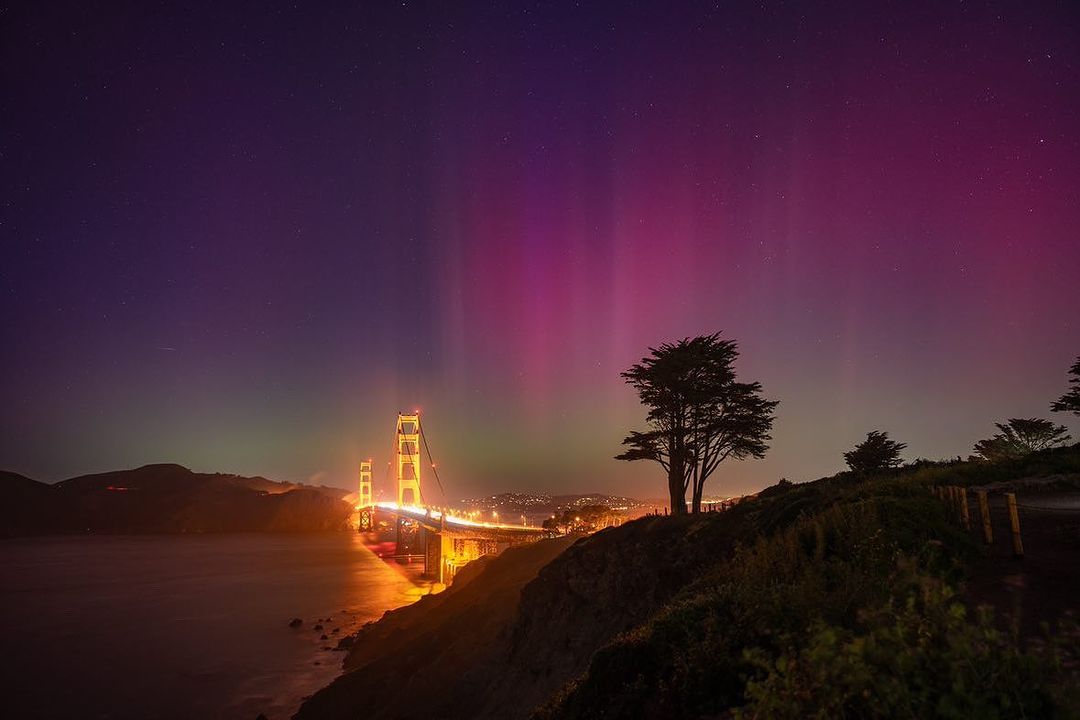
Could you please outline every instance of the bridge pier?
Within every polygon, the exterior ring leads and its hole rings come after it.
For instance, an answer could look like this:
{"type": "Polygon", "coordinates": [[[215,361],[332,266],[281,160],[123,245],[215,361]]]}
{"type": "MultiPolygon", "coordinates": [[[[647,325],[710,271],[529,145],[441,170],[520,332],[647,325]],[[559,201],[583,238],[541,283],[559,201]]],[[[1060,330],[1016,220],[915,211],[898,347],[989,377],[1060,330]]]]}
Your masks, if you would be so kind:
{"type": "Polygon", "coordinates": [[[434,530],[430,528],[424,528],[425,566],[425,575],[431,580],[445,584],[449,584],[458,570],[468,563],[487,555],[494,555],[511,546],[535,541],[537,537],[513,538],[499,538],[476,536],[453,530],[434,530]]]}
{"type": "Polygon", "coordinates": [[[399,516],[396,523],[395,554],[399,556],[406,556],[419,555],[423,550],[424,537],[426,530],[415,521],[405,517],[399,516]]]}
{"type": "Polygon", "coordinates": [[[396,547],[394,555],[401,561],[424,557],[424,577],[435,582],[449,584],[458,570],[466,564],[485,555],[497,554],[508,547],[533,542],[550,534],[541,528],[519,526],[504,526],[473,522],[460,518],[443,515],[441,511],[412,507],[404,507],[391,503],[378,503],[367,510],[371,512],[366,525],[361,519],[361,528],[387,539],[392,532],[396,547]],[[392,524],[378,518],[394,519],[392,524]]]}
{"type": "Polygon", "coordinates": [[[453,553],[453,542],[446,533],[425,529],[425,575],[430,579],[439,583],[448,584],[452,578],[456,568],[453,553]]]}

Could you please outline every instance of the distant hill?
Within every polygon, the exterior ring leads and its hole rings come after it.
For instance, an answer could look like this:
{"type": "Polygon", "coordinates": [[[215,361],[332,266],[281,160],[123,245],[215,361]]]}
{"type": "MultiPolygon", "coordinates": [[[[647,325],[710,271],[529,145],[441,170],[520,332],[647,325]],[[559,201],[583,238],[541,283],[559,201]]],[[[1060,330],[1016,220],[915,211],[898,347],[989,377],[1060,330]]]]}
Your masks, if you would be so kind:
{"type": "Polygon", "coordinates": [[[198,473],[176,464],[154,464],[135,469],[80,476],[49,485],[15,473],[0,471],[0,496],[7,511],[0,519],[0,535],[71,533],[162,533],[331,530],[342,527],[353,508],[344,498],[350,493],[345,489],[270,481],[261,477],[198,473]]]}
{"type": "Polygon", "coordinates": [[[0,488],[9,497],[27,498],[39,497],[52,486],[34,480],[14,472],[0,470],[0,488]]]}
{"type": "Polygon", "coordinates": [[[51,486],[10,471],[0,471],[0,499],[6,511],[0,515],[0,535],[19,535],[32,533],[34,528],[39,527],[47,517],[48,500],[51,495],[51,486]]]}

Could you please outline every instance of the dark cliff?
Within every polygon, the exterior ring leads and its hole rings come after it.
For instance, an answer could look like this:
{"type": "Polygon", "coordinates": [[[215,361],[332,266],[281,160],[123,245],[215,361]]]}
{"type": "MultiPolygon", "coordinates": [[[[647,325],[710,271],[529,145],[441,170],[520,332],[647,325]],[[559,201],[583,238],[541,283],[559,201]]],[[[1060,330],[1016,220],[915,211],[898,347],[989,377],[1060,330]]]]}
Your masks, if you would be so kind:
{"type": "Polygon", "coordinates": [[[596,648],[643,622],[697,575],[699,568],[731,549],[730,519],[717,515],[682,518],[649,517],[578,540],[561,538],[511,550],[466,569],[447,592],[395,611],[362,632],[345,664],[348,672],[305,704],[297,716],[300,720],[352,718],[360,714],[372,718],[528,718],[537,706],[585,670],[596,648]],[[382,701],[384,688],[407,688],[401,703],[382,701]]]}

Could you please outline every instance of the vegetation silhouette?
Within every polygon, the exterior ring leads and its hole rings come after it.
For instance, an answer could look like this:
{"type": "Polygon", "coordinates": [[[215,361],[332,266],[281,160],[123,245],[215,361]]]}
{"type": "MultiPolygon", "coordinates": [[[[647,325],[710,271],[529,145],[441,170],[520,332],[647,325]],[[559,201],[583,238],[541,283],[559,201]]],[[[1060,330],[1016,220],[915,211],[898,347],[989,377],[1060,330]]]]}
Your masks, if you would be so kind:
{"type": "Polygon", "coordinates": [[[743,383],[737,380],[733,365],[739,353],[735,341],[720,339],[720,332],[664,344],[650,350],[650,354],[620,376],[637,391],[642,404],[648,408],[646,431],[632,431],[623,441],[626,451],[615,458],[628,461],[649,460],[659,463],[667,474],[671,510],[673,514],[686,514],[686,490],[692,491],[691,510],[699,513],[705,483],[721,462],[729,458],[763,457],[768,448],[775,409],[780,402],[764,399],[760,382],[743,383]]]}
{"type": "Polygon", "coordinates": [[[890,440],[887,432],[874,430],[869,432],[865,440],[850,451],[844,453],[845,461],[851,470],[858,473],[875,472],[896,468],[901,464],[901,452],[906,448],[906,444],[890,440]]]}
{"type": "Polygon", "coordinates": [[[565,529],[571,532],[591,532],[618,522],[623,515],[604,505],[593,504],[580,507],[572,507],[565,510],[559,515],[543,520],[542,528],[553,530],[565,529]]]}
{"type": "MultiPolygon", "coordinates": [[[[1080,471],[1080,446],[1051,449],[999,463],[925,460],[877,473],[859,474],[849,470],[819,480],[773,486],[721,513],[679,518],[645,518],[609,534],[613,554],[621,548],[619,535],[647,522],[691,529],[696,536],[716,533],[693,575],[645,621],[590,652],[587,670],[576,673],[533,714],[534,720],[584,720],[597,717],[680,718],[1080,718],[1080,628],[1068,613],[1075,595],[1072,577],[1054,583],[1052,565],[1032,567],[1022,605],[964,585],[982,571],[1000,579],[1018,572],[1014,566],[991,560],[976,534],[964,530],[930,488],[946,485],[980,488],[990,483],[1073,477],[1080,471]]],[[[1073,518],[1066,512],[1041,517],[1043,551],[1068,563],[1073,518]]]]}
{"type": "Polygon", "coordinates": [[[1076,415],[1080,415],[1080,356],[1078,356],[1076,361],[1071,367],[1068,374],[1072,376],[1069,381],[1071,388],[1056,401],[1051,404],[1051,410],[1054,412],[1069,412],[1076,415]]]}
{"type": "Polygon", "coordinates": [[[980,441],[975,444],[972,459],[979,459],[996,462],[1001,460],[1019,458],[1034,452],[1063,445],[1070,439],[1065,426],[1055,424],[1050,420],[1031,418],[1013,418],[1004,423],[994,423],[1000,432],[989,438],[980,441]]]}

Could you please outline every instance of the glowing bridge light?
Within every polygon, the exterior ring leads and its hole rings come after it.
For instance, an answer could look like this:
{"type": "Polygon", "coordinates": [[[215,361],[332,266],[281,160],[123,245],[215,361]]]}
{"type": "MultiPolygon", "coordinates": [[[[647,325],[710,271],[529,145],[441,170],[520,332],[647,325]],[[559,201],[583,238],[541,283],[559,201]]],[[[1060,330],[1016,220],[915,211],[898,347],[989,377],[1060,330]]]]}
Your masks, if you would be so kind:
{"type": "MultiPolygon", "coordinates": [[[[456,569],[479,557],[507,546],[538,539],[548,534],[548,530],[528,525],[528,518],[523,514],[520,525],[499,521],[499,512],[492,509],[490,522],[479,509],[454,509],[425,502],[420,486],[420,464],[421,443],[427,450],[427,460],[441,492],[442,488],[436,469],[437,465],[426,445],[418,410],[414,416],[399,414],[395,440],[397,473],[397,502],[387,501],[373,502],[361,512],[360,532],[369,532],[388,528],[390,523],[376,521],[376,513],[397,516],[397,552],[408,558],[423,556],[426,575],[437,578],[440,583],[449,581],[456,569]]],[[[388,466],[393,469],[395,461],[390,459],[388,466]]]]}
{"type": "Polygon", "coordinates": [[[442,512],[431,508],[417,505],[401,505],[391,502],[377,502],[375,507],[406,517],[419,520],[431,519],[436,520],[443,519],[447,523],[467,527],[483,527],[510,530],[522,530],[536,533],[537,528],[532,526],[511,524],[507,523],[503,524],[484,521],[480,522],[460,516],[442,512]]]}

